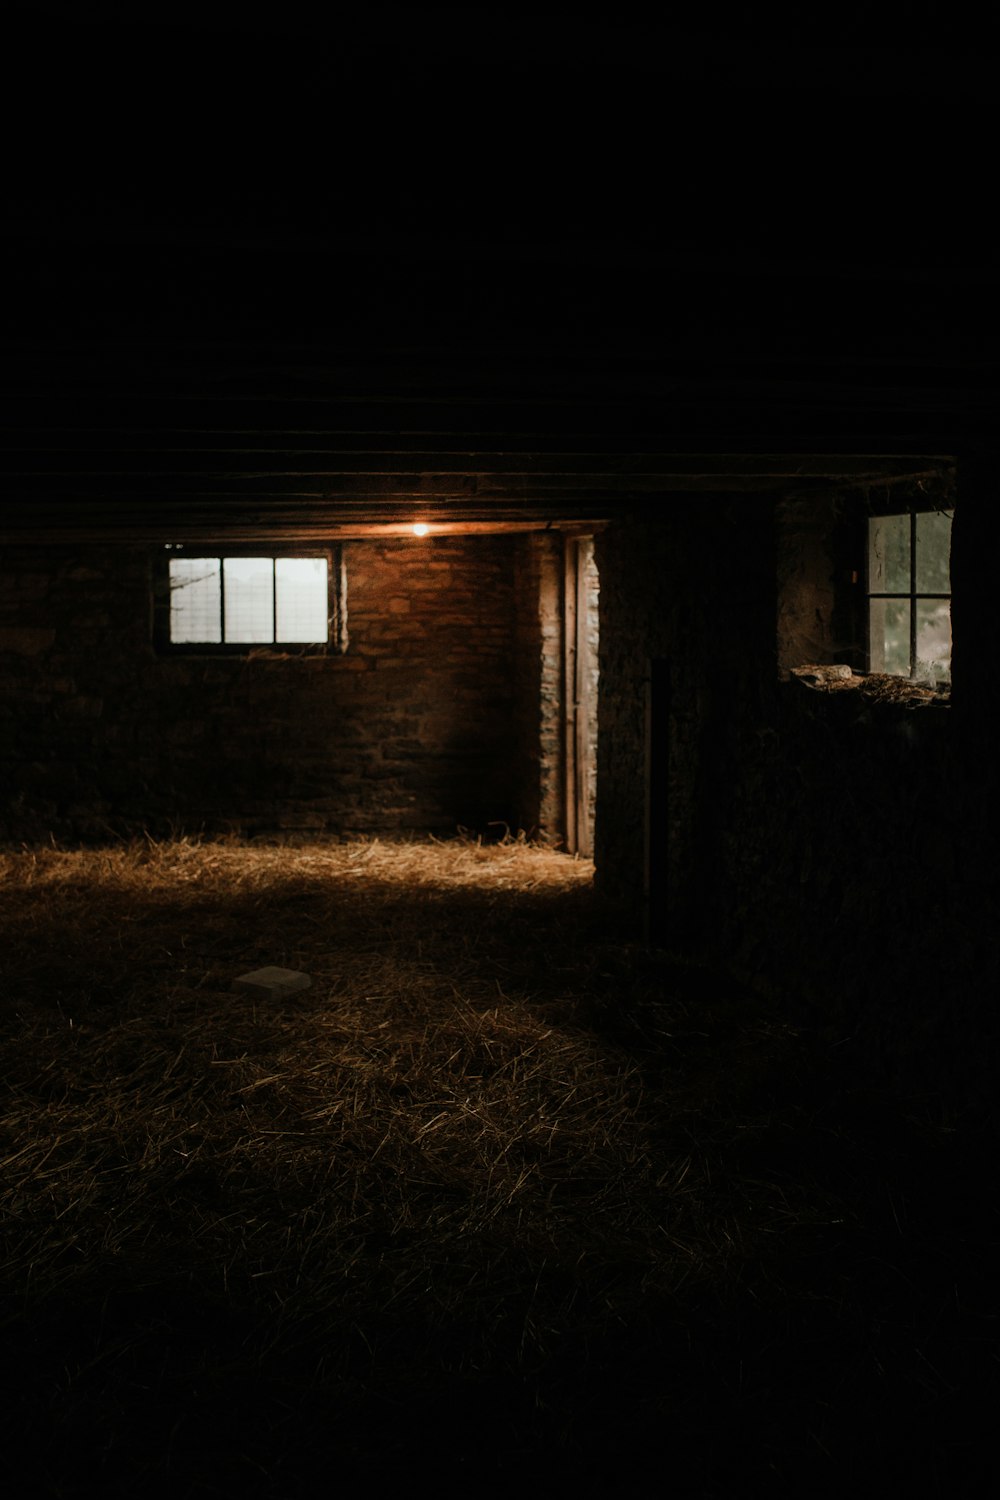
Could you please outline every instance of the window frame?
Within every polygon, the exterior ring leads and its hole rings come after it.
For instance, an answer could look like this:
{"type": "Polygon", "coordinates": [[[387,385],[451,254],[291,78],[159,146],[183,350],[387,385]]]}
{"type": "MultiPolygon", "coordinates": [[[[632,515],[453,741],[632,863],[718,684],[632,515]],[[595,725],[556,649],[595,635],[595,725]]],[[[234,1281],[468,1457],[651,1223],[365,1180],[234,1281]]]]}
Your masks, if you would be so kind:
{"type": "Polygon", "coordinates": [[[203,544],[169,543],[157,548],[153,556],[153,641],[157,654],[175,656],[257,658],[321,657],[343,655],[347,647],[346,618],[346,590],[342,546],[329,543],[284,543],[224,544],[213,546],[203,544]],[[177,642],[170,638],[171,623],[169,561],[177,556],[191,561],[248,558],[325,558],[327,562],[327,641],[317,643],[224,641],[214,642],[177,642]]]}
{"type": "MultiPolygon", "coordinates": [[[[917,515],[931,513],[950,514],[953,523],[955,505],[911,500],[905,503],[891,503],[868,510],[865,526],[865,651],[866,673],[870,675],[878,670],[873,665],[872,602],[876,600],[900,600],[909,603],[909,674],[881,672],[902,681],[921,683],[925,680],[916,676],[918,631],[917,602],[927,600],[948,600],[950,617],[953,590],[938,592],[917,589],[917,515]],[[909,516],[909,591],[872,590],[872,525],[886,517],[909,516]]],[[[950,685],[951,672],[949,667],[948,681],[950,685]]]]}

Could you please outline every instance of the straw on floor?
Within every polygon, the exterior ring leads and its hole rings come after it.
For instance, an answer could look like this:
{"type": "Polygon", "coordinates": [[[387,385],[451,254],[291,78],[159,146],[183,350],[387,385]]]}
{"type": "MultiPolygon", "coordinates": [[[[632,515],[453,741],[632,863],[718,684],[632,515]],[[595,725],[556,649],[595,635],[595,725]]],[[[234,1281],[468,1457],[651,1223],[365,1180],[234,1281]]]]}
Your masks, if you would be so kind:
{"type": "MultiPolygon", "coordinates": [[[[972,1445],[957,1394],[971,1377],[963,1317],[985,1334],[986,1252],[973,1232],[958,1260],[928,1201],[944,1184],[952,1207],[971,1186],[947,1129],[886,1111],[842,1078],[832,1049],[797,1030],[777,1008],[705,971],[627,942],[592,897],[590,865],[518,840],[270,846],[182,839],[95,850],[22,850],[0,856],[4,1073],[0,1129],[8,1447],[40,1494],[75,1495],[92,1483],[208,1495],[312,1495],[318,1476],[568,1474],[614,1475],[667,1445],[682,1494],[755,1494],[754,1487],[870,1474],[873,1453],[943,1481],[972,1445]],[[234,976],[270,964],[308,972],[312,987],[272,1002],[233,992],[234,976]]],[[[972,1362],[978,1380],[991,1369],[982,1338],[972,1362]]]]}

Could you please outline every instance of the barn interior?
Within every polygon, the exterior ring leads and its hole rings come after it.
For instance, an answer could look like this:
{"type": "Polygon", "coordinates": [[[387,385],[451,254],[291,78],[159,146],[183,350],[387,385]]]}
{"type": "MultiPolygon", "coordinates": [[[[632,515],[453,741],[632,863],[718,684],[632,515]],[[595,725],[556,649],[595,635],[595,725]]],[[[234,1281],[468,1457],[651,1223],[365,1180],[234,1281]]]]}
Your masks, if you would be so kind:
{"type": "Polygon", "coordinates": [[[86,19],[52,3],[19,18],[12,39],[24,67],[8,105],[49,166],[16,162],[4,330],[4,497],[0,518],[0,654],[5,1044],[9,1050],[6,1329],[16,1355],[9,1450],[42,1495],[156,1485],[191,1494],[304,1495],[326,1474],[521,1479],[635,1473],[670,1440],[681,1494],[840,1493],[873,1477],[943,1495],[981,1483],[991,1463],[974,1413],[996,1386],[995,1303],[996,787],[989,695],[996,383],[995,276],[964,141],[984,129],[989,63],[931,6],[904,36],[841,14],[833,40],[737,21],[716,37],[685,21],[592,23],[543,10],[528,30],[385,6],[348,24],[179,7],[137,18],[111,2],[86,19]],[[311,974],[311,988],[257,1005],[231,986],[242,972],[268,963],[311,974]],[[928,204],[928,182],[949,184],[949,213],[928,204]],[[285,624],[293,593],[310,624],[285,624]]]}

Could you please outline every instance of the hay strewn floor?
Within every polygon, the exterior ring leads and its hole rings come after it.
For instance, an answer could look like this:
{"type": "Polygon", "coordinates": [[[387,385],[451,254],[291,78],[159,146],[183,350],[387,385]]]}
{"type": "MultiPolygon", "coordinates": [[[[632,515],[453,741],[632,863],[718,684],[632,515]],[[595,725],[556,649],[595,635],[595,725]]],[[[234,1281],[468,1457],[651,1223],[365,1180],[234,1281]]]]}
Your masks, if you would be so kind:
{"type": "Polygon", "coordinates": [[[146,1492],[215,1496],[311,1496],[328,1481],[432,1475],[438,1484],[587,1477],[638,1493],[640,1460],[653,1460],[681,1495],[868,1490],[874,1473],[913,1493],[954,1494],[981,1473],[978,1395],[997,1390],[991,1205],[963,1134],[892,1112],[839,1072],[840,1059],[731,986],[618,941],[592,902],[589,865],[519,843],[356,844],[292,849],[183,841],[98,851],[27,851],[0,856],[4,1072],[0,1132],[7,1396],[5,1449],[18,1496],[146,1492]],[[231,990],[233,976],[268,963],[308,971],[313,987],[281,1002],[253,1002],[231,990]]]}

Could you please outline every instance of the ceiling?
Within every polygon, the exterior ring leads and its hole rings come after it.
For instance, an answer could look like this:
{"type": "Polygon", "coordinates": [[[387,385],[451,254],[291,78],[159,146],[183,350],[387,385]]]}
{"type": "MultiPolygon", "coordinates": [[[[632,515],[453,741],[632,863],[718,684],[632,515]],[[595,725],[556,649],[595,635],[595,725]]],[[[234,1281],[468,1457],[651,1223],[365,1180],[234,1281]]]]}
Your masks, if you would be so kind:
{"type": "Polygon", "coordinates": [[[962,34],[956,7],[912,6],[905,27],[861,4],[801,9],[794,26],[743,6],[732,13],[620,8],[609,16],[544,6],[530,10],[281,5],[38,0],[15,6],[6,36],[10,75],[0,105],[7,140],[0,371],[4,527],[22,537],[27,526],[124,524],[158,533],[176,517],[225,512],[243,524],[402,524],[412,507],[438,505],[451,525],[593,522],[620,505],[677,497],[902,481],[966,444],[991,441],[1000,386],[1000,329],[991,195],[977,177],[978,143],[992,138],[995,58],[987,40],[962,34]]]}

